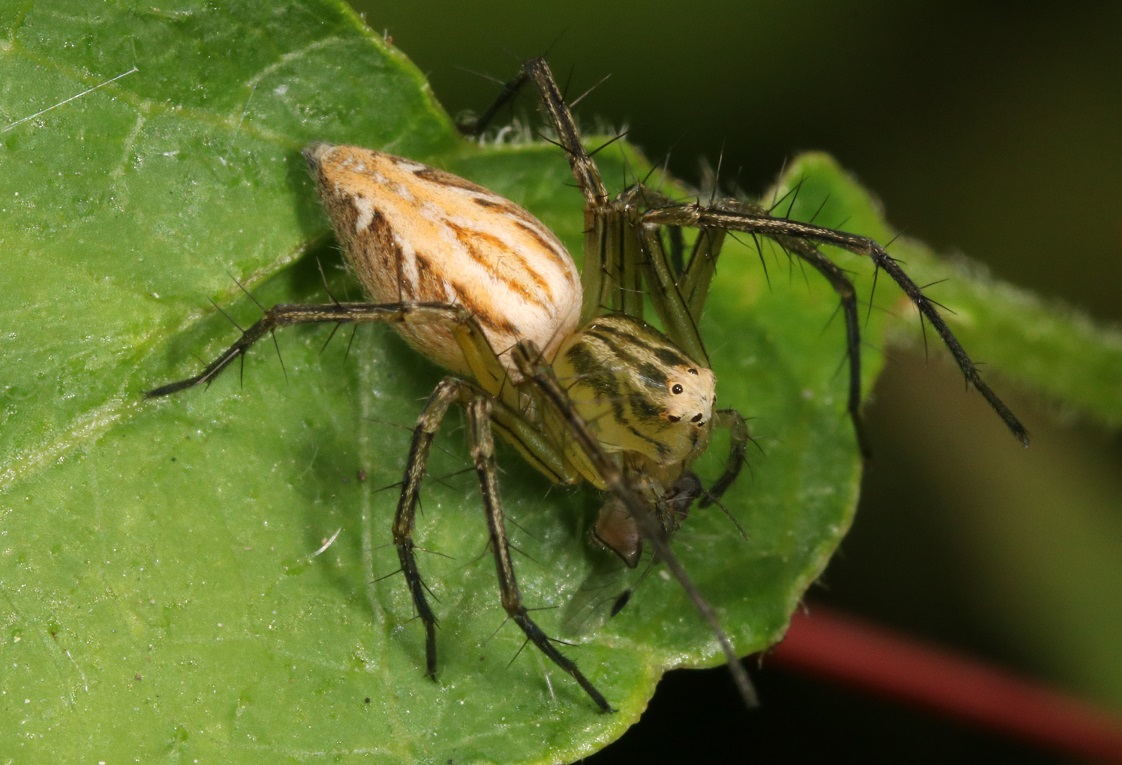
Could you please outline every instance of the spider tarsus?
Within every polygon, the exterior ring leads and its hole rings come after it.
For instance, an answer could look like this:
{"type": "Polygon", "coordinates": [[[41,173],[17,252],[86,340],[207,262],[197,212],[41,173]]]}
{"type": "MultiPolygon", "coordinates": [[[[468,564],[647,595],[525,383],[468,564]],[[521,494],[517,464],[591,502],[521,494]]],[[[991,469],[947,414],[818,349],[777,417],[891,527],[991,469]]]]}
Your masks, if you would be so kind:
{"type": "Polygon", "coordinates": [[[850,416],[859,453],[863,461],[870,462],[873,458],[872,451],[865,430],[862,420],[859,413],[851,410],[850,416]]]}
{"type": "Polygon", "coordinates": [[[575,663],[555,648],[552,641],[528,615],[524,608],[520,607],[509,615],[513,621],[522,629],[528,640],[532,643],[559,667],[571,676],[597,705],[602,713],[611,713],[616,711],[602,694],[587,678],[579,669],[575,663]]]}
{"type": "Polygon", "coordinates": [[[503,84],[503,89],[492,104],[480,116],[458,122],[456,126],[461,134],[470,137],[478,137],[487,129],[498,113],[510,103],[518,94],[529,77],[523,68],[515,77],[503,84]]]}
{"type": "Polygon", "coordinates": [[[629,602],[633,594],[633,590],[629,588],[621,593],[614,601],[610,609],[609,618],[611,618],[619,614],[626,606],[629,602]]]}
{"type": "Polygon", "coordinates": [[[203,379],[203,375],[194,377],[167,384],[144,392],[145,398],[157,398],[174,394],[199,384],[203,379]]]}

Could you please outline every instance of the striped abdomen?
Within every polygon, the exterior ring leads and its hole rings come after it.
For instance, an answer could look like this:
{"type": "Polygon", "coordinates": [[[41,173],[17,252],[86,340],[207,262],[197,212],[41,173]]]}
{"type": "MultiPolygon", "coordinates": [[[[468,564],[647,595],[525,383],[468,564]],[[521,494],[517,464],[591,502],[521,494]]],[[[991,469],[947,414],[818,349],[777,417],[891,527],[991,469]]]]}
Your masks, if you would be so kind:
{"type": "MultiPolygon", "coordinates": [[[[570,255],[552,233],[526,210],[476,184],[417,162],[361,148],[320,143],[309,146],[304,153],[315,176],[319,192],[348,261],[373,303],[441,302],[462,306],[474,316],[493,349],[502,355],[520,340],[532,340],[551,359],[561,342],[574,331],[579,317],[581,294],[580,279],[570,255]]],[[[448,326],[403,323],[397,327],[406,340],[424,355],[460,375],[471,374],[448,326]]],[[[508,369],[514,369],[506,354],[501,357],[508,369]]]]}

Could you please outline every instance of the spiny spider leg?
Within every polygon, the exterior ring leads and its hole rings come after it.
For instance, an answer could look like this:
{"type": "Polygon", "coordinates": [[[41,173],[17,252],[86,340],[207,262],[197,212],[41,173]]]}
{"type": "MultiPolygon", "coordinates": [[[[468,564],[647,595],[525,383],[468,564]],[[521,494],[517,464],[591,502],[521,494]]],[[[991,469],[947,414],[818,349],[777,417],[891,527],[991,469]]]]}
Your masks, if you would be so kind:
{"type": "Polygon", "coordinates": [[[718,500],[734,483],[746,462],[747,447],[751,439],[746,422],[742,414],[734,409],[722,409],[715,412],[714,426],[728,430],[730,435],[730,453],[723,473],[709,488],[701,498],[700,507],[706,507],[718,500]]]}
{"type": "Polygon", "coordinates": [[[682,275],[680,289],[688,305],[690,313],[696,319],[701,316],[703,308],[715,270],[716,261],[726,237],[726,232],[719,229],[703,229],[698,232],[690,260],[682,275]]]}
{"type": "Polygon", "coordinates": [[[472,355],[485,355],[491,352],[482,333],[469,313],[464,308],[443,303],[416,303],[378,304],[348,302],[316,305],[298,304],[278,304],[266,310],[262,318],[249,327],[230,347],[211,362],[198,375],[161,386],[146,392],[146,397],[153,398],[170,395],[203,383],[209,383],[231,363],[244,355],[257,342],[281,327],[313,323],[404,323],[415,322],[448,323],[455,326],[464,339],[464,343],[472,348],[472,355]]]}
{"type": "MultiPolygon", "coordinates": [[[[611,309],[641,319],[643,308],[641,283],[644,272],[652,286],[667,288],[673,295],[664,302],[671,306],[667,312],[677,318],[667,334],[689,356],[702,363],[709,360],[685,300],[679,295],[664,252],[653,265],[649,242],[641,241],[641,227],[635,224],[639,210],[625,200],[610,201],[598,169],[582,143],[574,119],[544,58],[526,61],[520,74],[509,83],[499,98],[499,107],[528,81],[532,81],[540,91],[542,108],[557,135],[556,143],[564,150],[577,184],[585,199],[585,241],[582,274],[583,300],[581,316],[582,325],[611,309]],[[690,340],[682,346],[683,336],[690,340]]],[[[516,345],[511,356],[524,376],[533,381],[540,397],[571,427],[573,437],[612,495],[627,508],[643,539],[652,545],[656,558],[664,562],[711,629],[724,652],[739,693],[748,705],[757,703],[755,691],[711,605],[704,598],[668,544],[668,535],[650,505],[616,461],[609,457],[556,378],[552,369],[528,343],[516,345]]],[[[484,114],[489,118],[498,107],[494,107],[484,114]]],[[[737,462],[735,448],[729,464],[737,462]]],[[[477,129],[486,122],[480,119],[477,129]]]]}
{"type": "MultiPolygon", "coordinates": [[[[664,251],[660,234],[662,224],[646,223],[638,227],[640,240],[647,256],[649,280],[657,282],[662,289],[662,294],[672,298],[653,301],[672,339],[688,352],[697,354],[702,342],[697,327],[727,229],[699,227],[699,236],[691,259],[677,280],[670,268],[671,260],[664,251]]],[[[806,240],[793,237],[776,237],[779,244],[809,264],[825,278],[839,295],[846,325],[846,344],[849,367],[849,386],[847,406],[860,452],[868,459],[870,452],[860,415],[861,394],[860,329],[855,290],[851,281],[842,269],[806,240]]],[[[663,195],[641,186],[633,186],[620,197],[631,203],[642,202],[648,211],[640,217],[646,222],[652,210],[674,209],[680,206],[663,195]]],[[[734,200],[723,200],[710,209],[740,211],[751,209],[761,215],[767,215],[763,211],[734,200]]],[[[672,225],[670,230],[677,230],[680,226],[672,225]]]]}
{"type": "Polygon", "coordinates": [[[652,301],[667,327],[670,338],[688,350],[687,343],[701,343],[697,328],[726,235],[724,229],[699,229],[688,262],[684,260],[684,239],[681,226],[668,226],[670,251],[663,246],[659,227],[653,226],[643,227],[639,225],[639,211],[656,207],[675,206],[678,202],[643,183],[637,183],[619,194],[617,203],[636,210],[632,223],[642,246],[645,272],[649,281],[670,290],[682,307],[675,310],[664,305],[668,300],[653,299],[660,293],[652,294],[652,301]],[[672,309],[689,316],[690,322],[668,320],[667,315],[672,309]],[[675,328],[678,323],[685,324],[685,332],[675,328]]]}
{"type": "MultiPolygon", "coordinates": [[[[936,330],[970,384],[979,391],[1017,439],[1027,446],[1030,440],[1027,429],[982,378],[978,370],[934,305],[889,254],[873,239],[806,223],[773,217],[758,207],[735,200],[728,200],[709,207],[698,205],[675,205],[649,209],[640,217],[643,225],[698,228],[702,231],[733,230],[775,238],[825,276],[841,297],[847,325],[847,350],[850,360],[850,390],[847,406],[855,425],[858,441],[864,454],[867,450],[859,420],[860,392],[859,331],[853,287],[843,271],[817,250],[810,242],[832,245],[869,258],[892,277],[936,330]]],[[[594,234],[598,215],[608,217],[601,209],[607,205],[607,194],[599,173],[580,140],[574,121],[544,59],[535,59],[524,64],[522,72],[508,84],[499,100],[505,104],[527,80],[533,81],[541,93],[543,108],[554,129],[588,205],[586,216],[590,235],[594,234]]],[[[695,296],[705,293],[690,289],[685,300],[697,320],[695,296]]],[[[496,101],[496,107],[487,113],[488,120],[501,104],[496,101]]],[[[586,246],[586,255],[597,250],[586,246]]],[[[476,128],[486,123],[481,119],[476,128]]]]}
{"type": "MultiPolygon", "coordinates": [[[[522,604],[510,555],[499,492],[491,422],[492,415],[503,432],[512,435],[514,446],[545,473],[567,483],[576,480],[576,473],[565,467],[552,446],[535,437],[523,419],[487,392],[460,378],[448,376],[439,383],[427,401],[414,428],[393,527],[394,542],[414,607],[425,628],[426,675],[436,678],[436,615],[430,606],[416,558],[413,536],[416,509],[432,441],[451,405],[458,402],[467,408],[472,452],[481,487],[502,596],[502,606],[539,650],[576,680],[602,711],[613,711],[609,703],[574,663],[560,652],[530,616],[522,604]]],[[[280,327],[308,323],[431,322],[453,325],[465,355],[495,356],[473,317],[463,307],[430,303],[383,305],[339,302],[321,305],[275,305],[198,375],[148,391],[147,397],[161,397],[210,381],[262,339],[280,327]]]]}
{"type": "Polygon", "coordinates": [[[529,640],[551,660],[576,680],[602,711],[613,711],[606,699],[583,674],[574,662],[559,652],[545,633],[532,619],[522,602],[511,557],[498,482],[491,423],[492,399],[461,379],[446,376],[438,385],[423,408],[414,430],[393,527],[393,535],[401,566],[417,613],[424,625],[426,636],[426,675],[436,677],[436,617],[429,604],[416,558],[413,536],[416,509],[432,441],[452,403],[460,402],[467,410],[469,441],[475,469],[479,481],[500,588],[502,605],[507,614],[523,631],[529,640]]]}
{"type": "Polygon", "coordinates": [[[612,204],[598,169],[581,142],[579,130],[545,59],[535,58],[524,63],[518,75],[508,82],[494,103],[476,120],[461,126],[462,133],[479,135],[500,110],[513,99],[528,82],[532,82],[540,94],[539,104],[556,135],[555,142],[563,149],[578,187],[585,199],[585,241],[582,271],[583,300],[581,318],[582,325],[606,309],[625,312],[629,315],[640,317],[642,308],[637,271],[633,266],[639,261],[625,252],[623,257],[605,262],[601,254],[619,253],[634,245],[634,237],[626,234],[627,223],[618,206],[612,204]]]}
{"type": "MultiPolygon", "coordinates": [[[[538,59],[525,63],[522,77],[508,85],[504,100],[527,79],[532,79],[541,91],[544,112],[554,126],[578,184],[586,199],[585,308],[593,301],[598,308],[609,306],[634,316],[642,317],[642,301],[628,305],[628,295],[641,295],[638,280],[640,270],[651,286],[652,301],[671,340],[693,358],[708,363],[708,356],[698,330],[698,323],[725,234],[720,228],[701,228],[689,261],[684,267],[679,252],[667,255],[657,227],[637,225],[638,208],[650,206],[650,197],[670,201],[660,194],[639,183],[624,192],[613,202],[607,202],[598,170],[585,149],[568,106],[564,103],[546,61],[538,59]],[[613,290],[621,297],[590,301],[589,270],[594,267],[603,276],[593,283],[601,292],[613,290]]],[[[742,414],[731,409],[719,411],[713,425],[730,430],[730,453],[724,473],[702,498],[702,507],[711,503],[732,485],[744,464],[749,434],[742,414]]],[[[681,226],[669,229],[680,232],[681,226]]]]}
{"type": "Polygon", "coordinates": [[[467,408],[471,451],[480,485],[490,536],[490,545],[495,561],[503,608],[538,649],[573,678],[604,712],[614,711],[606,699],[581,672],[575,663],[557,650],[550,639],[532,619],[523,605],[515,574],[505,527],[491,425],[491,399],[477,394],[468,401],[467,408]]]}
{"type": "Polygon", "coordinates": [[[416,508],[432,442],[451,404],[467,392],[467,383],[453,377],[446,377],[436,386],[419,415],[413,433],[393,525],[393,537],[399,560],[417,615],[423,623],[425,632],[426,674],[431,678],[436,678],[436,633],[437,619],[425,595],[425,587],[417,564],[413,536],[416,508]]]}
{"type": "Polygon", "coordinates": [[[514,99],[527,82],[533,82],[541,94],[540,104],[550,124],[558,132],[557,141],[566,151],[575,178],[588,203],[594,205],[604,205],[608,203],[608,194],[597,168],[583,149],[579,153],[569,152],[570,147],[581,146],[580,135],[569,109],[546,61],[540,57],[525,62],[517,75],[504,85],[502,92],[480,117],[460,124],[459,129],[463,134],[478,136],[485,130],[500,111],[514,99]]]}
{"type": "MultiPolygon", "coordinates": [[[[635,275],[641,269],[670,340],[692,357],[703,361],[707,358],[697,325],[725,230],[772,237],[822,274],[838,293],[846,320],[850,372],[848,406],[860,451],[868,452],[860,421],[860,336],[854,287],[843,271],[816,248],[815,244],[832,244],[869,257],[895,280],[937,330],[967,376],[1018,438],[1027,443],[1025,428],[988,387],[931,302],[888,254],[871,239],[773,217],[755,207],[733,200],[708,206],[663,204],[652,207],[648,198],[661,196],[639,185],[609,201],[599,172],[582,143],[571,114],[545,61],[529,60],[500,98],[504,103],[528,80],[540,90],[542,107],[554,129],[585,201],[585,263],[582,279],[584,290],[582,321],[587,321],[609,309],[642,318],[642,302],[630,298],[638,292],[635,275]],[[701,233],[690,264],[678,267],[662,245],[662,227],[698,229],[701,233]]],[[[567,420],[581,447],[613,495],[626,506],[641,534],[662,558],[714,630],[746,698],[752,694],[746,676],[736,672],[736,657],[708,602],[697,591],[666,543],[668,530],[653,514],[649,500],[639,495],[628,474],[609,458],[573,411],[566,396],[552,394],[548,381],[555,378],[549,366],[541,365],[532,373],[524,345],[513,355],[523,373],[535,381],[544,398],[567,420]]],[[[716,486],[721,492],[729,486],[743,464],[743,418],[723,417],[723,425],[731,430],[733,444],[728,467],[716,486]]]]}
{"type": "MultiPolygon", "coordinates": [[[[1027,446],[1030,440],[1026,428],[983,379],[979,371],[932,302],[881,245],[870,238],[784,218],[774,218],[755,207],[735,200],[728,200],[712,207],[693,204],[651,209],[642,214],[643,224],[654,225],[689,226],[699,228],[718,228],[772,237],[786,245],[811,242],[834,246],[871,259],[876,267],[886,272],[900,287],[940,336],[969,383],[979,391],[1017,439],[1027,446]]],[[[857,325],[854,305],[853,310],[846,310],[852,369],[859,347],[856,338],[857,325]]],[[[802,245],[793,252],[824,273],[818,264],[830,262],[820,252],[812,256],[802,245]]],[[[843,304],[847,299],[847,294],[842,292],[843,304]]]]}
{"type": "Polygon", "coordinates": [[[860,328],[856,292],[852,282],[842,269],[806,240],[790,237],[781,237],[777,240],[782,247],[808,263],[826,279],[838,295],[845,320],[846,334],[846,354],[848,358],[849,378],[847,408],[854,430],[859,450],[864,458],[869,459],[871,452],[861,418],[861,349],[860,328]]]}
{"type": "Polygon", "coordinates": [[[663,562],[690,599],[717,639],[741,697],[751,706],[759,704],[756,692],[713,608],[701,593],[671,548],[665,531],[655,517],[650,506],[637,492],[616,461],[610,458],[583,418],[574,410],[572,402],[550,367],[542,361],[540,354],[531,344],[523,342],[513,349],[512,358],[525,378],[532,381],[543,402],[567,422],[576,443],[599,472],[612,495],[624,503],[646,541],[651,544],[657,559],[663,562]]]}

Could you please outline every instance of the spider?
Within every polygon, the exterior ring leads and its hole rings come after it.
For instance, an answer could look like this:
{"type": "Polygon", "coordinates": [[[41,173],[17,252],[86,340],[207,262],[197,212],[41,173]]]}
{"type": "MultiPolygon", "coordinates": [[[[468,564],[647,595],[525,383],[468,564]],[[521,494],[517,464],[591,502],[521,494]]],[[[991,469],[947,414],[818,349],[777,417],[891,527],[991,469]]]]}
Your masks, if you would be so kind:
{"type": "Polygon", "coordinates": [[[503,607],[531,643],[577,682],[602,712],[613,709],[603,694],[538,626],[521,600],[504,520],[494,450],[496,431],[549,480],[562,484],[589,483],[607,494],[591,537],[634,568],[646,543],[682,586],[719,641],[742,697],[752,702],[753,688],[716,616],[668,545],[692,505],[716,503],[744,466],[749,434],[744,418],[735,410],[716,408],[716,383],[697,327],[726,232],[768,237],[823,275],[838,293],[846,326],[849,379],[847,407],[862,452],[867,453],[860,418],[859,322],[854,288],[844,272],[817,248],[826,244],[868,257],[897,283],[946,344],[970,384],[980,391],[1017,438],[1028,444],[1026,428],[987,385],[932,303],[881,245],[864,237],[775,216],[764,209],[732,198],[705,204],[676,202],[639,182],[612,199],[544,58],[527,61],[491,107],[469,129],[478,131],[527,83],[532,83],[585,201],[584,267],[581,274],[558,239],[523,208],[473,183],[418,162],[367,149],[316,142],[303,151],[338,241],[370,301],[274,306],[197,375],[148,391],[148,397],[165,396],[209,381],[278,327],[308,323],[391,322],[410,345],[449,371],[425,403],[414,428],[393,525],[393,538],[404,579],[425,632],[426,674],[436,677],[436,623],[416,556],[414,530],[419,494],[432,440],[453,403],[465,408],[472,459],[480,486],[503,607]],[[729,451],[722,474],[706,488],[690,467],[707,448],[714,427],[729,430],[729,451]],[[645,297],[653,305],[664,330],[660,331],[643,321],[645,297]],[[699,231],[686,258],[681,230],[699,231]]]}

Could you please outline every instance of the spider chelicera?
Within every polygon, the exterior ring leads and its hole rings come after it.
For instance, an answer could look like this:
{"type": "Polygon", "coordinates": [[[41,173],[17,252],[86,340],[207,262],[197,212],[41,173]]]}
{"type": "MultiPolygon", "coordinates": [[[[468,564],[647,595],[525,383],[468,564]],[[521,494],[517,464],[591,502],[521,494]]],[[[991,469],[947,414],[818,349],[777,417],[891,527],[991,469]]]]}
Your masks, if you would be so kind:
{"type": "Polygon", "coordinates": [[[859,326],[855,290],[843,270],[817,249],[824,244],[868,257],[897,283],[946,344],[970,384],[977,388],[1019,439],[1028,444],[1026,429],[988,386],[935,307],[884,248],[868,238],[776,216],[761,207],[734,199],[683,205],[640,183],[611,198],[545,60],[529,60],[475,125],[482,126],[527,83],[533,83],[585,201],[584,265],[581,274],[557,238],[528,212],[478,185],[417,162],[362,148],[316,143],[303,152],[348,263],[370,301],[275,306],[198,375],[149,391],[151,397],[167,395],[209,381],[274,329],[291,324],[389,322],[417,350],[450,371],[427,400],[414,429],[392,533],[404,578],[426,633],[426,673],[436,675],[436,622],[418,566],[413,535],[416,510],[431,442],[452,404],[466,409],[471,452],[482,494],[504,609],[537,648],[575,679],[601,710],[612,709],[604,695],[537,625],[521,600],[505,528],[492,436],[496,430],[539,471],[558,484],[586,481],[607,494],[592,537],[633,568],[645,542],[678,580],[717,636],[743,698],[753,699],[752,687],[715,615],[669,547],[668,541],[694,502],[713,503],[734,482],[745,461],[748,428],[738,411],[716,408],[715,380],[697,327],[726,232],[768,237],[823,275],[839,294],[846,327],[849,376],[848,410],[861,448],[859,326]],[[707,448],[712,428],[728,429],[730,448],[723,473],[707,488],[689,468],[707,448]],[[644,300],[652,303],[664,329],[660,332],[643,321],[644,300]],[[680,231],[687,228],[699,231],[688,257],[682,257],[680,231]]]}

